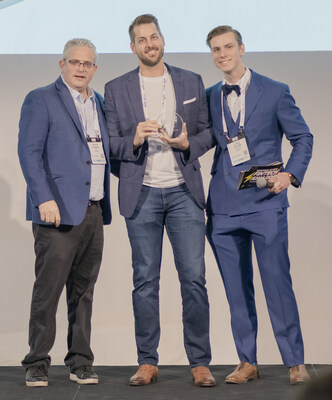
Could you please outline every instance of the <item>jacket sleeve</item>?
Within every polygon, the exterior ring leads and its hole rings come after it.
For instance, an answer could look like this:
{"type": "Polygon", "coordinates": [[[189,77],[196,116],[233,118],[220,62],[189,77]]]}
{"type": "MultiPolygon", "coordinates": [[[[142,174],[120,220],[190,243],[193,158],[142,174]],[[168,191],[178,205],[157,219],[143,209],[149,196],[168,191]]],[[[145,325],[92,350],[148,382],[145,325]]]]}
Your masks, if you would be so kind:
{"type": "Polygon", "coordinates": [[[310,131],[301,114],[300,109],[296,106],[295,101],[291,94],[287,85],[285,85],[280,98],[278,106],[278,119],[283,131],[290,142],[292,149],[291,153],[286,166],[285,165],[285,170],[293,175],[297,180],[299,184],[295,186],[299,186],[302,182],[310,160],[312,155],[313,141],[313,136],[310,131]]]}
{"type": "Polygon", "coordinates": [[[198,121],[197,134],[192,136],[188,137],[189,142],[190,154],[188,154],[188,163],[198,158],[204,154],[209,150],[215,146],[215,141],[212,128],[209,119],[208,109],[207,102],[207,98],[204,86],[201,77],[199,77],[199,102],[200,100],[198,115],[198,121]]]}
{"type": "Polygon", "coordinates": [[[22,106],[19,127],[18,154],[22,170],[33,201],[36,207],[47,201],[55,200],[47,181],[47,172],[44,165],[43,156],[45,149],[45,143],[48,137],[49,125],[48,111],[47,106],[40,92],[34,91],[28,94],[22,106]]]}

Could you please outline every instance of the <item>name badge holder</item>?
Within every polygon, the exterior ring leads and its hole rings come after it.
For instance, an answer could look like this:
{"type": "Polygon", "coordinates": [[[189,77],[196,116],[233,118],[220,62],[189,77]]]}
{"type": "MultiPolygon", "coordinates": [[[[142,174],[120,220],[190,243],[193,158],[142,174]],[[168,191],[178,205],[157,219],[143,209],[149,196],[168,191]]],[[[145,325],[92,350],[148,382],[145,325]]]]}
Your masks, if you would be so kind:
{"type": "Polygon", "coordinates": [[[90,153],[91,159],[93,165],[105,165],[106,161],[103,148],[101,136],[99,128],[98,117],[96,106],[95,99],[93,99],[93,118],[94,132],[94,136],[90,136],[88,133],[88,126],[87,119],[80,116],[84,130],[84,133],[86,138],[90,153]],[[85,121],[85,123],[82,122],[85,121]]]}
{"type": "Polygon", "coordinates": [[[95,136],[93,137],[87,135],[86,138],[87,142],[90,152],[92,163],[94,165],[102,165],[106,164],[106,161],[102,144],[101,136],[99,131],[95,131],[95,136]]]}
{"type": "Polygon", "coordinates": [[[245,85],[241,86],[240,103],[240,124],[238,132],[238,135],[232,138],[229,137],[228,130],[226,122],[224,113],[223,98],[223,93],[221,90],[221,97],[222,119],[224,131],[223,133],[227,140],[227,146],[231,161],[233,167],[244,162],[250,160],[250,156],[244,132],[245,108],[245,85]]]}

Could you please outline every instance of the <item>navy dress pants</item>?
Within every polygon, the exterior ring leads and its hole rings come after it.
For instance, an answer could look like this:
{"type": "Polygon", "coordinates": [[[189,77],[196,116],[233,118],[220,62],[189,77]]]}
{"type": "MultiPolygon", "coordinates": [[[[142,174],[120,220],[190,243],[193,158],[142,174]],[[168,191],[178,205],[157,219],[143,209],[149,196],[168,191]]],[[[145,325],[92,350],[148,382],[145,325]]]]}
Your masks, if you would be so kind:
{"type": "Polygon", "coordinates": [[[257,327],[257,318],[254,294],[252,256],[252,244],[254,244],[261,279],[274,334],[285,366],[289,367],[304,363],[304,350],[297,305],[292,286],[288,253],[288,239],[287,208],[282,208],[236,216],[216,214],[208,216],[207,231],[207,236],[213,250],[224,284],[231,314],[231,323],[233,335],[240,361],[245,361],[251,363],[257,363],[256,347],[257,327]]]}

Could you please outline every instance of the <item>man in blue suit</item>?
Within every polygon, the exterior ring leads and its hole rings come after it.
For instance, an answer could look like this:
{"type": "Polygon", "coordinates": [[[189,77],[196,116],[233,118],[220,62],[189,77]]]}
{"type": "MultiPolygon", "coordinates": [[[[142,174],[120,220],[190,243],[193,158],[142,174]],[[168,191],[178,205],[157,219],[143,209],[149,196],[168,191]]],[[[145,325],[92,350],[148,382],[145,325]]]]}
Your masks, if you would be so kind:
{"type": "Polygon", "coordinates": [[[192,72],[169,66],[163,62],[164,42],[157,19],[151,15],[141,15],[135,19],[129,29],[132,50],[139,60],[138,68],[106,84],[105,91],[105,108],[111,146],[111,157],[121,160],[119,182],[119,200],[120,212],[125,218],[131,245],[134,279],[133,302],[139,369],[130,380],[130,385],[146,385],[158,378],[158,347],[160,335],[159,312],[159,286],[163,236],[165,227],[173,249],[175,263],[180,281],[183,307],[184,343],[196,386],[215,386],[215,381],[208,368],[211,358],[209,335],[209,306],[205,283],[204,245],[205,227],[204,211],[205,201],[198,157],[208,149],[211,139],[205,90],[200,76],[192,72]],[[172,134],[176,111],[187,124],[175,138],[168,137],[165,130],[172,134]]]}
{"type": "Polygon", "coordinates": [[[209,192],[207,233],[222,276],[230,308],[232,329],[240,363],[234,372],[226,377],[226,383],[242,383],[259,378],[256,355],[257,320],[254,296],[252,258],[252,243],[254,244],[266,300],[276,340],[285,366],[289,368],[291,384],[305,381],[309,378],[304,364],[304,352],[298,312],[289,271],[287,217],[287,188],[291,185],[300,187],[312,153],[313,138],[287,86],[251,71],[242,64],[242,57],[245,51],[240,33],[228,26],[219,26],[208,33],[207,40],[215,64],[224,74],[225,79],[208,90],[209,106],[216,142],[216,148],[209,192]],[[256,187],[244,190],[236,190],[239,173],[255,165],[266,165],[282,160],[281,145],[284,134],[293,148],[287,163],[280,173],[271,178],[267,188],[260,189],[256,187]]]}
{"type": "Polygon", "coordinates": [[[48,370],[51,360],[49,352],[54,343],[56,331],[56,312],[62,289],[66,286],[68,313],[68,352],[64,361],[70,369],[70,379],[81,384],[98,384],[98,377],[92,367],[94,357],[90,345],[93,293],[102,260],[103,238],[103,224],[110,224],[111,218],[109,187],[109,139],[103,111],[103,98],[88,86],[96,70],[97,53],[94,45],[86,39],[74,39],[67,42],[60,65],[62,74],[53,84],[31,91],[23,102],[19,127],[18,153],[23,173],[27,183],[27,219],[32,221],[36,257],[35,270],[36,278],[33,289],[29,329],[29,339],[30,351],[22,362],[26,370],[26,385],[32,387],[48,385],[48,370]]]}

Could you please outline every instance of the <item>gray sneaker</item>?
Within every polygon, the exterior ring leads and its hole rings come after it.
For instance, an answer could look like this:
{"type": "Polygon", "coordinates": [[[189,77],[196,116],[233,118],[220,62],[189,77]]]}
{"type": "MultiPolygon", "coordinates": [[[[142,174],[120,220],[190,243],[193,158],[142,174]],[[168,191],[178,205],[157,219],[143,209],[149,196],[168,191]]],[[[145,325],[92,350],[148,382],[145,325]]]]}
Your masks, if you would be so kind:
{"type": "Polygon", "coordinates": [[[38,365],[40,366],[32,366],[27,369],[26,372],[25,378],[26,386],[31,387],[44,387],[48,386],[48,372],[47,367],[43,365],[38,365]]]}
{"type": "Polygon", "coordinates": [[[78,368],[70,373],[70,380],[78,383],[83,385],[86,384],[98,384],[99,380],[98,376],[94,371],[94,370],[92,366],[84,366],[78,368]]]}

